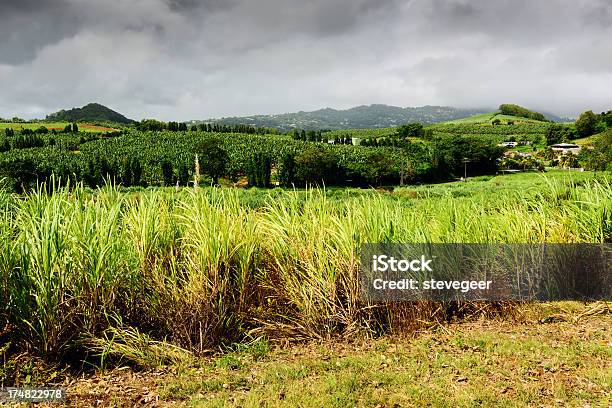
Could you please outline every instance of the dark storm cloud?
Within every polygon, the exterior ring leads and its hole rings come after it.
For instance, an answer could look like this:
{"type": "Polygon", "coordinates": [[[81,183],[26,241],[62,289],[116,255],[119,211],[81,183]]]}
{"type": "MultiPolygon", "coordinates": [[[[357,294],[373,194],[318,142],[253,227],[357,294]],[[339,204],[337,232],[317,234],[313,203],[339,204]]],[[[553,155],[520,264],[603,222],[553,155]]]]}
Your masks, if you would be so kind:
{"type": "Polygon", "coordinates": [[[148,115],[166,119],[185,119],[257,113],[270,113],[374,103],[404,105],[441,104],[483,107],[510,101],[569,115],[590,108],[597,110],[612,108],[612,3],[606,0],[551,0],[544,2],[528,0],[257,0],[37,0],[0,2],[0,82],[4,87],[0,99],[0,116],[41,116],[55,109],[82,105],[93,100],[104,103],[137,119],[148,115]]]}
{"type": "Polygon", "coordinates": [[[45,46],[52,44],[66,37],[77,33],[81,25],[78,17],[70,14],[69,6],[65,1],[57,0],[43,1],[33,0],[17,0],[0,2],[0,63],[19,64],[34,58],[37,52],[45,46]]]}

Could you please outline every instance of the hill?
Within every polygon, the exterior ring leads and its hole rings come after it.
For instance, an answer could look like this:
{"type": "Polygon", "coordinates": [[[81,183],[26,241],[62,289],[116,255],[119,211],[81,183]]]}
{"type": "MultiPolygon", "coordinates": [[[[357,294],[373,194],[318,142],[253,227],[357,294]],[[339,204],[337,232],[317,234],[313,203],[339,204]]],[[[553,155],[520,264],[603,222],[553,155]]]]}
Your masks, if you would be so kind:
{"type": "Polygon", "coordinates": [[[501,124],[506,124],[509,122],[514,122],[515,124],[528,123],[545,123],[540,120],[533,119],[512,115],[507,115],[497,112],[490,112],[459,119],[443,122],[449,124],[492,124],[494,120],[499,120],[501,124]]]}
{"type": "Polygon", "coordinates": [[[482,109],[463,109],[441,106],[401,107],[377,104],[366,106],[360,106],[344,110],[339,110],[328,108],[307,112],[288,113],[273,115],[259,115],[243,117],[231,117],[198,121],[192,121],[193,124],[202,123],[216,123],[228,125],[248,124],[258,127],[272,127],[284,130],[298,129],[313,130],[320,130],[324,129],[335,130],[362,128],[387,128],[411,122],[419,122],[428,124],[452,120],[466,117],[487,111],[482,109]]]}
{"type": "Polygon", "coordinates": [[[123,124],[129,124],[135,122],[132,120],[127,118],[121,114],[97,103],[91,103],[79,108],[75,108],[68,110],[61,110],[58,112],[47,115],[46,119],[47,121],[68,122],[109,122],[123,124]]]}

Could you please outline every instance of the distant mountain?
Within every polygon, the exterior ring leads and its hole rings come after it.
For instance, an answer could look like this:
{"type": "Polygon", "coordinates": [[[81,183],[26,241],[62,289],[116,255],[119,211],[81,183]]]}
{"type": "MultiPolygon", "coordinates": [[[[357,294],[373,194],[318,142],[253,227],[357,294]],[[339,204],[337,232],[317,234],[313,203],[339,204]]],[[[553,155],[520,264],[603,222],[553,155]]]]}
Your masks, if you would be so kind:
{"type": "Polygon", "coordinates": [[[404,108],[378,104],[367,106],[360,106],[344,110],[339,110],[327,108],[310,112],[301,111],[296,113],[289,113],[273,115],[261,115],[192,121],[190,123],[217,123],[229,125],[247,124],[259,127],[270,127],[288,130],[296,128],[308,130],[327,129],[335,130],[357,128],[379,128],[392,127],[411,122],[418,122],[426,124],[453,120],[491,111],[493,109],[461,109],[452,107],[436,106],[410,107],[404,108]]]}
{"type": "Polygon", "coordinates": [[[68,110],[61,110],[58,112],[47,115],[46,120],[50,121],[75,122],[110,122],[122,124],[129,124],[135,122],[132,120],[127,118],[121,114],[97,103],[91,103],[79,108],[75,108],[68,110]]]}
{"type": "Polygon", "coordinates": [[[553,122],[574,122],[576,118],[558,116],[554,114],[546,112],[541,112],[544,114],[545,118],[553,122]]]}

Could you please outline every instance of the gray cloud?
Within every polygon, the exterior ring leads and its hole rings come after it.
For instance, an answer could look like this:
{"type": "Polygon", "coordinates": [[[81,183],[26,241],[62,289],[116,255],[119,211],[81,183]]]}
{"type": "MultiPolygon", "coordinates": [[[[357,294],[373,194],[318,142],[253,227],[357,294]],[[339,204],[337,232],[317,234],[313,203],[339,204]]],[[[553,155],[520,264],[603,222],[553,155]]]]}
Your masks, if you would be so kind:
{"type": "Polygon", "coordinates": [[[80,27],[79,17],[69,13],[68,3],[61,1],[57,1],[15,0],[15,1],[0,2],[0,63],[12,64],[16,65],[33,59],[38,51],[46,46],[57,42],[66,37],[76,34],[80,27]]]}
{"type": "Polygon", "coordinates": [[[543,3],[526,0],[312,0],[306,1],[256,0],[103,0],[21,0],[0,3],[0,81],[4,85],[0,98],[0,116],[40,117],[54,110],[98,101],[138,119],[145,117],[180,120],[209,117],[315,109],[327,106],[342,108],[360,104],[385,103],[406,106],[441,104],[471,107],[495,106],[506,101],[571,115],[586,109],[612,109],[612,5],[604,0],[551,0],[543,3]]]}

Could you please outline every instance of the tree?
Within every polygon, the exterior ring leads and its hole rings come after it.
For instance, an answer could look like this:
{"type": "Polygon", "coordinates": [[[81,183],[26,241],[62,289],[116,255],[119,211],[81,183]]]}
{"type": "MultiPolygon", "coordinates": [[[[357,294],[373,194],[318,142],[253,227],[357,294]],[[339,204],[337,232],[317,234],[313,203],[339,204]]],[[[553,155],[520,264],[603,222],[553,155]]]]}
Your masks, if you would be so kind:
{"type": "Polygon", "coordinates": [[[548,146],[562,142],[565,134],[563,126],[556,124],[551,124],[547,129],[545,134],[546,142],[548,146]]]}
{"type": "Polygon", "coordinates": [[[259,187],[265,188],[270,185],[271,167],[272,160],[268,154],[257,152],[251,155],[247,163],[247,167],[246,171],[249,185],[259,187]]]}
{"type": "Polygon", "coordinates": [[[165,129],[166,129],[167,125],[163,122],[158,121],[153,119],[143,119],[141,122],[136,125],[136,129],[143,131],[161,131],[165,129]]]}
{"type": "Polygon", "coordinates": [[[397,182],[401,164],[399,166],[394,158],[387,153],[379,150],[373,150],[368,152],[362,161],[352,162],[347,164],[347,176],[357,183],[375,186],[381,185],[387,183],[393,183],[397,182]]]}
{"type": "Polygon", "coordinates": [[[72,126],[72,132],[74,133],[78,133],[79,129],[77,124],[75,123],[73,123],[72,126]]]}
{"type": "Polygon", "coordinates": [[[127,187],[132,185],[133,174],[132,172],[131,165],[131,161],[129,157],[123,157],[121,160],[122,167],[121,176],[121,183],[122,185],[127,187]]]}
{"type": "Polygon", "coordinates": [[[434,139],[433,148],[433,157],[432,161],[434,169],[434,175],[440,178],[463,175],[465,170],[464,158],[469,158],[469,163],[468,169],[472,175],[490,174],[497,170],[497,159],[501,158],[505,148],[497,146],[489,139],[485,137],[471,136],[454,136],[439,136],[434,139]]]}
{"type": "Polygon", "coordinates": [[[172,163],[168,160],[163,160],[161,164],[162,175],[163,177],[163,182],[165,186],[169,186],[174,185],[175,181],[172,163]]]}
{"type": "Polygon", "coordinates": [[[218,185],[218,179],[224,175],[228,164],[228,156],[226,151],[223,147],[222,140],[215,138],[208,138],[198,144],[196,151],[199,156],[201,170],[210,176],[214,185],[218,185]]]}
{"type": "Polygon", "coordinates": [[[340,169],[338,165],[338,159],[332,152],[320,147],[308,147],[296,156],[295,160],[296,168],[296,178],[299,183],[304,184],[311,184],[324,183],[329,185],[337,182],[340,178],[340,169]]]}
{"type": "Polygon", "coordinates": [[[576,121],[575,126],[578,133],[581,137],[586,137],[590,136],[594,134],[597,122],[597,118],[595,114],[590,110],[589,111],[583,112],[576,121]]]}
{"type": "Polygon", "coordinates": [[[185,162],[181,162],[178,168],[178,182],[182,185],[187,186],[189,179],[190,175],[189,174],[189,167],[185,162]]]}
{"type": "Polygon", "coordinates": [[[281,185],[287,187],[291,187],[296,181],[296,168],[295,155],[292,153],[285,153],[281,159],[279,174],[279,181],[281,185]]]}
{"type": "Polygon", "coordinates": [[[589,170],[612,170],[612,130],[610,130],[605,133],[597,137],[593,145],[593,149],[582,149],[581,154],[586,156],[585,167],[589,170]]]}
{"type": "Polygon", "coordinates": [[[0,179],[6,178],[5,183],[8,183],[8,187],[18,193],[22,193],[33,186],[37,180],[37,167],[35,162],[31,159],[24,159],[14,158],[14,159],[0,163],[0,179]]]}
{"type": "Polygon", "coordinates": [[[132,174],[132,184],[136,186],[141,185],[142,181],[142,175],[143,171],[142,166],[140,162],[137,158],[131,159],[130,166],[132,174]]]}
{"type": "Polygon", "coordinates": [[[417,122],[399,126],[397,130],[397,135],[402,138],[413,137],[422,137],[424,134],[424,129],[422,124],[417,122]]]}

